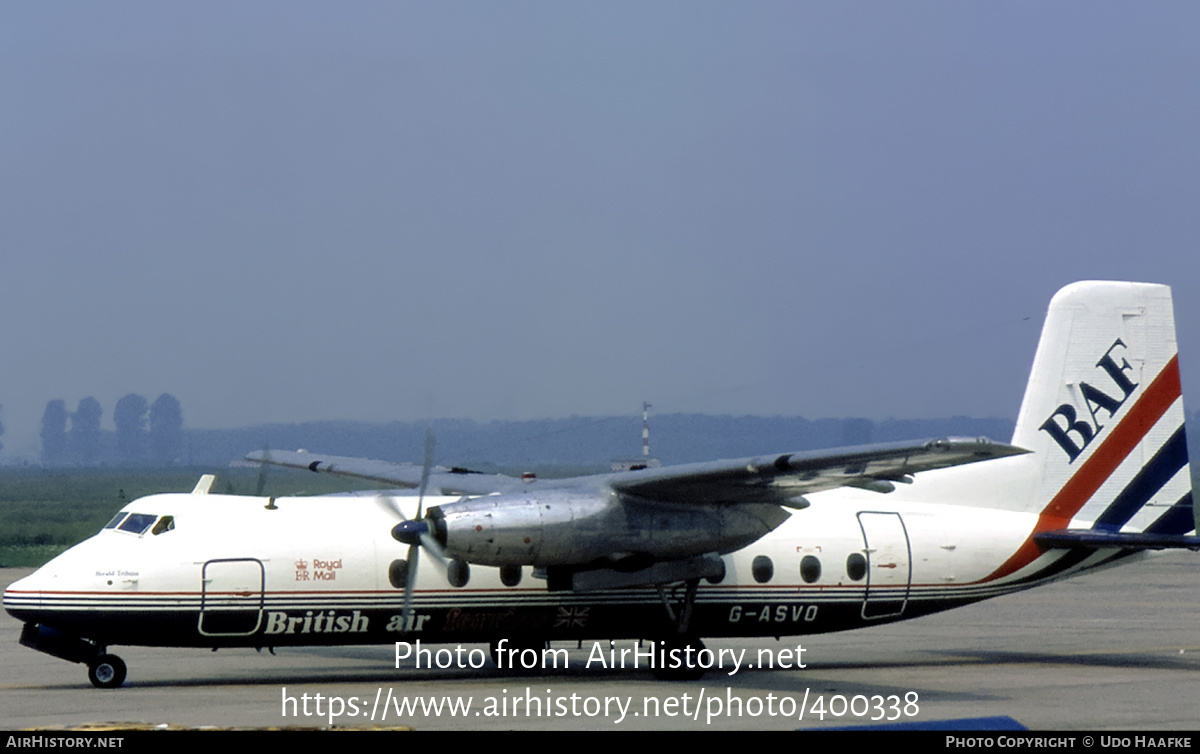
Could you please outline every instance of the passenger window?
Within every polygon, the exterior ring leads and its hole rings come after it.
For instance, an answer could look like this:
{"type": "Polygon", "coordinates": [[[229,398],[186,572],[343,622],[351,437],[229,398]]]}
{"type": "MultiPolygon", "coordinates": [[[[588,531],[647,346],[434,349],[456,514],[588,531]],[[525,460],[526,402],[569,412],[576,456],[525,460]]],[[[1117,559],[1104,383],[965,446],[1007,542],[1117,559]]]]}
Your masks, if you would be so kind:
{"type": "Polygon", "coordinates": [[[723,558],[721,564],[720,572],[706,577],[706,580],[711,584],[719,584],[726,578],[726,566],[723,558]]]}
{"type": "Polygon", "coordinates": [[[764,555],[759,555],[754,558],[751,565],[751,573],[756,582],[761,583],[766,583],[770,581],[773,576],[774,570],[773,563],[769,557],[764,555]]]}
{"type": "Polygon", "coordinates": [[[518,585],[522,578],[522,568],[518,565],[506,565],[500,567],[499,572],[501,581],[505,586],[514,587],[518,585]]]}
{"type": "Polygon", "coordinates": [[[470,568],[468,562],[456,557],[450,560],[447,569],[447,578],[450,584],[455,587],[463,587],[468,583],[470,576],[470,568]]]}
{"type": "Polygon", "coordinates": [[[853,581],[859,581],[866,575],[867,567],[867,562],[865,557],[859,553],[852,553],[847,557],[846,568],[848,577],[853,581]]]}
{"type": "Polygon", "coordinates": [[[810,584],[819,580],[821,573],[821,564],[819,559],[815,556],[807,555],[800,561],[800,574],[803,581],[810,584]]]}

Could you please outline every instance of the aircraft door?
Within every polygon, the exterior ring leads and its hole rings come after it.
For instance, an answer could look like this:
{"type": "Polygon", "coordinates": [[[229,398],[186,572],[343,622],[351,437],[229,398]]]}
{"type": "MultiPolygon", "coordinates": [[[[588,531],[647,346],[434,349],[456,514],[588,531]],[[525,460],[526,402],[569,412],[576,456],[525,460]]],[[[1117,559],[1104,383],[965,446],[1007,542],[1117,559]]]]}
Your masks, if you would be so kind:
{"type": "Polygon", "coordinates": [[[874,619],[896,617],[902,614],[906,605],[911,581],[911,549],[906,529],[899,513],[871,512],[859,512],[858,517],[863,535],[867,560],[867,584],[862,613],[863,619],[874,619]]]}
{"type": "Polygon", "coordinates": [[[261,561],[252,558],[211,560],[204,563],[202,570],[202,600],[198,626],[199,633],[206,636],[243,636],[253,634],[261,624],[264,601],[265,570],[261,561]]]}

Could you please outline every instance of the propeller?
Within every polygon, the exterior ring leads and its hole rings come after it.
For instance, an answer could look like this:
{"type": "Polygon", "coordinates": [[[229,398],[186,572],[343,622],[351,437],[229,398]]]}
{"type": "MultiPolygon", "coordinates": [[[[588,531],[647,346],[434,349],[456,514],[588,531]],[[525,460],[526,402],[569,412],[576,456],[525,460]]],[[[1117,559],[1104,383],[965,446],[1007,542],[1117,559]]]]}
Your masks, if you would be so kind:
{"type": "MultiPolygon", "coordinates": [[[[406,518],[395,500],[389,496],[381,495],[376,498],[382,506],[401,520],[391,531],[393,538],[409,546],[404,568],[404,601],[402,613],[402,624],[407,629],[410,625],[413,595],[416,583],[420,548],[423,547],[444,570],[446,566],[445,556],[439,544],[432,534],[429,522],[424,518],[423,499],[428,487],[436,442],[431,426],[426,432],[421,480],[419,485],[417,514],[414,519],[406,518]]],[[[390,569],[389,576],[395,587],[399,574],[390,569]]],[[[393,570],[398,562],[392,562],[393,570]]]]}

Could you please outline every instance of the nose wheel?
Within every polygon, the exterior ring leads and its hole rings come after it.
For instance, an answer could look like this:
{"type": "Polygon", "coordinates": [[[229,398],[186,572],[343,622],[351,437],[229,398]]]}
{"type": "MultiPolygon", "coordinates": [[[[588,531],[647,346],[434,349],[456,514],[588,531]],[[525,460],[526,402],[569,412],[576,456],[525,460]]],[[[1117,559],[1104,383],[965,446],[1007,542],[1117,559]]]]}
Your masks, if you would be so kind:
{"type": "Polygon", "coordinates": [[[123,660],[115,655],[103,654],[88,662],[88,679],[95,687],[105,689],[116,688],[122,685],[126,677],[127,667],[123,660]]]}

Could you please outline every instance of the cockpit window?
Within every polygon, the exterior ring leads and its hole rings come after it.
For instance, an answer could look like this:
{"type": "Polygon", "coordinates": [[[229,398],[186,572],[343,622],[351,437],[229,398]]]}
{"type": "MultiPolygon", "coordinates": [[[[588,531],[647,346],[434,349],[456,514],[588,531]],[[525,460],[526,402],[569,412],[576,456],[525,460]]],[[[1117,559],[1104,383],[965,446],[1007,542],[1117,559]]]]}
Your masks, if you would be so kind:
{"type": "Polygon", "coordinates": [[[171,530],[175,528],[173,516],[162,516],[153,527],[151,531],[152,535],[158,535],[171,530]]]}
{"type": "Polygon", "coordinates": [[[157,516],[150,514],[143,514],[131,513],[120,525],[117,529],[140,535],[146,532],[155,521],[157,516]]]}
{"type": "Polygon", "coordinates": [[[169,515],[160,517],[150,514],[129,513],[122,511],[117,514],[105,525],[104,529],[115,529],[141,536],[148,531],[154,535],[158,535],[175,529],[174,517],[169,515]]]}

